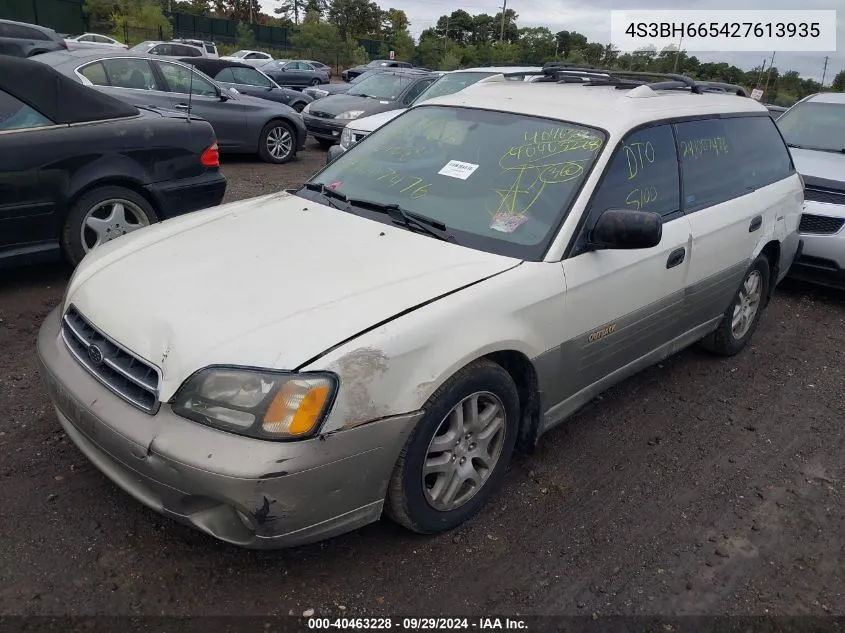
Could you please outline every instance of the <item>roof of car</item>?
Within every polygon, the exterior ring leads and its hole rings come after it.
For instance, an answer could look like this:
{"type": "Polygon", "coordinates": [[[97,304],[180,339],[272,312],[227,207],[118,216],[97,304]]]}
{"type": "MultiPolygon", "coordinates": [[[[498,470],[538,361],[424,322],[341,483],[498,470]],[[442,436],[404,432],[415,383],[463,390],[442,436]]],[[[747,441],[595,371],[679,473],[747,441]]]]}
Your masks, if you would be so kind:
{"type": "Polygon", "coordinates": [[[5,19],[0,19],[0,22],[4,23],[24,26],[48,33],[57,33],[54,29],[41,25],[31,23],[5,19]]]}
{"type": "Polygon", "coordinates": [[[68,124],[135,116],[140,113],[137,108],[96,90],[91,89],[59,73],[49,66],[31,59],[0,55],[0,89],[37,110],[57,124],[68,124]]]}
{"type": "Polygon", "coordinates": [[[637,125],[671,117],[716,114],[768,112],[766,108],[751,98],[722,93],[695,94],[679,90],[653,90],[644,85],[632,90],[619,90],[612,86],[589,86],[581,84],[569,84],[530,82],[480,82],[453,94],[433,98],[417,106],[447,105],[488,109],[569,121],[604,129],[611,133],[624,132],[637,125]]]}
{"type": "Polygon", "coordinates": [[[451,72],[455,73],[472,72],[508,73],[531,72],[539,72],[543,69],[539,66],[486,66],[484,67],[479,67],[459,69],[451,72]]]}
{"type": "Polygon", "coordinates": [[[187,57],[189,58],[179,58],[178,61],[193,65],[208,76],[213,77],[224,68],[232,67],[245,68],[255,70],[253,66],[234,61],[209,58],[187,57]]]}
{"type": "Polygon", "coordinates": [[[837,92],[825,92],[815,94],[808,97],[808,101],[828,103],[837,103],[841,104],[845,103],[845,93],[837,92]]]}

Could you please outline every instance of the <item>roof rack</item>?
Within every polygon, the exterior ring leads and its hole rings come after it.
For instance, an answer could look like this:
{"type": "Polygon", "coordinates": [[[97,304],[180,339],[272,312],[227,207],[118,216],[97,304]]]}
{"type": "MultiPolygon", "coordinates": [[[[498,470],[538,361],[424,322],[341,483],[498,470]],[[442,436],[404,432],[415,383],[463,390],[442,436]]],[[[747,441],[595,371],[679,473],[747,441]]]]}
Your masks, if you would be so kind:
{"type": "Polygon", "coordinates": [[[738,85],[718,82],[700,82],[684,75],[644,71],[604,70],[586,66],[556,65],[550,62],[542,71],[549,77],[549,81],[563,82],[565,77],[593,75],[597,78],[584,84],[588,86],[597,85],[612,85],[619,89],[624,89],[647,85],[653,90],[689,90],[696,94],[703,94],[707,92],[728,92],[745,97],[749,96],[745,89],[738,85]],[[646,77],[660,79],[655,82],[646,81],[646,77]]]}

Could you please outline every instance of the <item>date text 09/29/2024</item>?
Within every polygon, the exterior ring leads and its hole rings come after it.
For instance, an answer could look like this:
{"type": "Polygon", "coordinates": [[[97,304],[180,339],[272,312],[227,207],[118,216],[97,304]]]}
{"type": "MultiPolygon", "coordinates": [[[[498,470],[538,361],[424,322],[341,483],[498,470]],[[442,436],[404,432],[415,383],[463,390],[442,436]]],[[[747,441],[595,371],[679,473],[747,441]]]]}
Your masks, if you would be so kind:
{"type": "Polygon", "coordinates": [[[423,630],[527,630],[527,623],[523,619],[507,617],[483,617],[463,618],[433,617],[414,617],[392,618],[386,617],[364,618],[312,618],[307,618],[307,628],[314,630],[391,630],[395,629],[416,631],[423,630]]]}

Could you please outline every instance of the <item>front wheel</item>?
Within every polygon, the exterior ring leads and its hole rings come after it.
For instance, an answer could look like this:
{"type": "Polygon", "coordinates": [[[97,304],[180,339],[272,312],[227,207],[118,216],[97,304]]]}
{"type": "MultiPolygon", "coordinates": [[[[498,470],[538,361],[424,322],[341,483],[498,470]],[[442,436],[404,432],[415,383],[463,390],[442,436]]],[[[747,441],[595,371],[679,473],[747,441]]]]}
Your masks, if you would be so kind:
{"type": "Polygon", "coordinates": [[[520,408],[518,392],[510,376],[500,365],[482,359],[464,368],[437,390],[425,407],[425,413],[403,448],[392,475],[385,509],[390,518],[412,531],[431,534],[453,529],[477,513],[501,486],[516,441],[520,408]]]}
{"type": "Polygon", "coordinates": [[[321,84],[321,82],[319,79],[315,78],[309,82],[309,86],[313,87],[317,86],[321,84]]]}
{"type": "Polygon", "coordinates": [[[723,316],[718,328],[701,342],[702,347],[714,353],[725,356],[733,356],[745,348],[757,327],[767,300],[771,274],[770,263],[764,255],[760,255],[755,260],[745,276],[733,300],[723,316]]]}
{"type": "Polygon", "coordinates": [[[259,144],[259,155],[264,162],[280,164],[289,162],[296,155],[296,143],[294,130],[287,122],[276,120],[266,124],[261,133],[259,144]]]}

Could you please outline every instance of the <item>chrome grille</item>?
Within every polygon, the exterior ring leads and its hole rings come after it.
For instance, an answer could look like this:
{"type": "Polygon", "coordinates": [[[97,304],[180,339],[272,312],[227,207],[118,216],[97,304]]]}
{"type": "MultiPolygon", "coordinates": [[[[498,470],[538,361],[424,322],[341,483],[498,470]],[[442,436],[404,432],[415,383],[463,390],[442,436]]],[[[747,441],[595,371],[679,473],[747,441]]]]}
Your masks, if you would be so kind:
{"type": "Polygon", "coordinates": [[[820,235],[837,233],[845,223],[845,219],[841,218],[823,216],[811,214],[802,214],[799,229],[800,232],[806,234],[818,234],[820,235]]]}
{"type": "Polygon", "coordinates": [[[835,191],[806,186],[805,189],[805,200],[834,204],[845,205],[845,192],[835,191]]]}
{"type": "Polygon", "coordinates": [[[156,368],[133,354],[108,337],[92,325],[74,306],[70,306],[63,317],[62,326],[62,336],[69,350],[79,363],[94,377],[117,395],[147,413],[155,413],[159,407],[158,390],[160,375],[156,368]]]}

